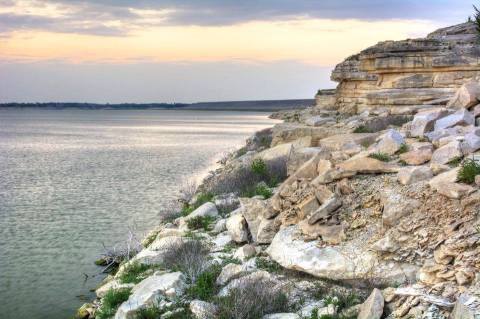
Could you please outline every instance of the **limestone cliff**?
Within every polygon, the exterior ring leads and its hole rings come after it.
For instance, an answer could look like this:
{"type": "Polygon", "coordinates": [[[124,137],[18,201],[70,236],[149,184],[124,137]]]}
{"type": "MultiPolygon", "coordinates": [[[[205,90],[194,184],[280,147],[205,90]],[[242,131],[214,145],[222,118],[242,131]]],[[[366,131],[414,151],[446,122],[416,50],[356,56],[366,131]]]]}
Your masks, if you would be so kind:
{"type": "Polygon", "coordinates": [[[360,113],[366,109],[386,108],[396,114],[414,113],[418,109],[445,104],[462,84],[472,79],[477,79],[480,74],[480,46],[479,37],[474,24],[469,22],[441,29],[430,34],[425,38],[381,42],[350,57],[336,66],[331,75],[331,79],[339,83],[337,88],[335,106],[341,113],[360,113]]]}

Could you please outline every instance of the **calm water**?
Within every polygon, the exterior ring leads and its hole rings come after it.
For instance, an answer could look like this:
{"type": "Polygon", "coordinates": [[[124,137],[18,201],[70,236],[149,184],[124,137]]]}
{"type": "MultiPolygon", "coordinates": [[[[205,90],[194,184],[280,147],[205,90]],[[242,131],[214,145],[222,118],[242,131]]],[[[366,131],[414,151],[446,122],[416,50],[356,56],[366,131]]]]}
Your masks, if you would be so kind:
{"type": "Polygon", "coordinates": [[[78,110],[0,110],[0,318],[70,318],[76,308],[82,304],[82,298],[90,299],[94,297],[90,291],[102,278],[98,276],[85,282],[83,274],[95,275],[100,269],[92,264],[102,250],[102,244],[111,245],[124,239],[128,227],[136,224],[138,232],[144,232],[156,225],[159,213],[164,203],[173,197],[185,178],[205,172],[222,152],[239,146],[254,131],[274,124],[265,114],[240,112],[214,112],[148,110],[144,111],[78,110]]]}

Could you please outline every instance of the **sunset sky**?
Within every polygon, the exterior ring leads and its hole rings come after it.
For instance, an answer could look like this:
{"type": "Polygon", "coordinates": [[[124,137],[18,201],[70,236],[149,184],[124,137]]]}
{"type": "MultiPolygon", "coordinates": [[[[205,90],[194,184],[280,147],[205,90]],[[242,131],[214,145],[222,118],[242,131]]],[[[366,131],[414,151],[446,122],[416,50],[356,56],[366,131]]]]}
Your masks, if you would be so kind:
{"type": "Polygon", "coordinates": [[[437,28],[464,22],[472,12],[472,1],[454,0],[185,0],[0,0],[0,102],[36,102],[59,101],[94,102],[182,102],[228,100],[311,98],[318,88],[329,88],[335,86],[329,79],[331,69],[346,57],[380,41],[424,36],[437,28]]]}

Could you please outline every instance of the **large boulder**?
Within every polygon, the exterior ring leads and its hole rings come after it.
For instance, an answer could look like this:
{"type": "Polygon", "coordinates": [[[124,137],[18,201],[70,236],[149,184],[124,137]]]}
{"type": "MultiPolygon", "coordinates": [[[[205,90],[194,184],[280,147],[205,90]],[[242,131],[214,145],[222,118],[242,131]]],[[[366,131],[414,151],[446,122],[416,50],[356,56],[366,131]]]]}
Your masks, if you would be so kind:
{"type": "Polygon", "coordinates": [[[283,228],[279,231],[266,251],[269,256],[285,268],[304,272],[320,278],[328,278],[332,280],[355,280],[360,281],[364,280],[373,282],[390,283],[396,282],[397,284],[403,282],[408,278],[413,279],[417,270],[417,267],[390,262],[386,264],[378,260],[375,253],[369,251],[356,248],[349,248],[348,245],[331,247],[332,246],[319,247],[318,241],[311,241],[305,242],[302,238],[300,229],[296,226],[291,226],[283,228]]]}
{"type": "Polygon", "coordinates": [[[128,300],[121,304],[116,313],[115,319],[134,319],[139,309],[144,308],[158,304],[160,300],[162,300],[166,298],[171,300],[182,295],[186,285],[185,276],[180,272],[176,272],[172,273],[157,273],[143,280],[132,289],[132,292],[128,300]]]}
{"type": "Polygon", "coordinates": [[[465,109],[461,109],[454,113],[440,119],[435,122],[434,129],[436,131],[449,128],[456,126],[466,126],[475,124],[475,118],[472,113],[465,109]]]}
{"type": "Polygon", "coordinates": [[[267,149],[257,154],[257,155],[254,157],[263,159],[265,161],[272,161],[280,159],[284,159],[286,160],[290,155],[292,151],[293,147],[291,143],[284,143],[286,144],[281,144],[267,149]]]}
{"type": "Polygon", "coordinates": [[[415,115],[413,120],[410,126],[410,136],[415,137],[423,137],[425,133],[432,131],[434,127],[435,121],[447,115],[448,111],[444,108],[437,108],[435,109],[427,110],[420,112],[415,115]]]}
{"type": "Polygon", "coordinates": [[[396,130],[390,129],[386,133],[379,137],[377,144],[373,148],[375,152],[384,153],[390,155],[394,154],[401,148],[405,141],[402,135],[396,130]]]}
{"type": "Polygon", "coordinates": [[[379,319],[382,317],[384,305],[384,297],[379,289],[375,288],[370,295],[366,301],[362,304],[360,308],[360,312],[357,318],[360,319],[379,319]]]}
{"type": "Polygon", "coordinates": [[[289,176],[293,174],[298,168],[310,159],[324,150],[318,147],[305,147],[303,148],[293,148],[288,159],[287,164],[287,175],[289,176]]]}
{"type": "Polygon", "coordinates": [[[344,162],[336,165],[336,168],[340,169],[344,171],[354,172],[356,174],[366,174],[389,173],[396,173],[401,169],[396,165],[391,164],[373,158],[367,157],[355,157],[344,162]]]}
{"type": "Polygon", "coordinates": [[[455,305],[451,315],[451,319],[476,319],[480,318],[480,298],[472,295],[466,294],[462,294],[458,299],[455,305]]]}
{"type": "Polygon", "coordinates": [[[196,319],[208,319],[215,318],[216,314],[218,310],[217,306],[211,303],[199,300],[194,300],[190,302],[189,308],[191,312],[196,319]]]}
{"type": "Polygon", "coordinates": [[[200,217],[209,217],[216,218],[219,216],[218,211],[214,203],[210,202],[207,202],[202,205],[196,209],[187,216],[182,219],[186,222],[192,219],[200,217]]]}
{"type": "Polygon", "coordinates": [[[449,107],[456,108],[463,108],[467,109],[478,104],[479,104],[480,92],[480,84],[475,81],[471,81],[462,85],[448,104],[449,107]]]}
{"type": "Polygon", "coordinates": [[[409,198],[400,193],[393,190],[383,190],[381,198],[381,203],[383,206],[382,222],[384,227],[390,227],[395,225],[399,222],[401,218],[412,214],[414,210],[420,206],[420,202],[417,200],[409,198]]]}
{"type": "Polygon", "coordinates": [[[116,277],[120,276],[125,268],[132,263],[136,263],[148,265],[155,265],[162,264],[164,260],[165,254],[174,249],[185,242],[187,240],[183,237],[175,236],[169,236],[167,237],[157,238],[154,242],[134,256],[130,261],[120,267],[116,275],[116,277]]]}
{"type": "Polygon", "coordinates": [[[463,157],[462,146],[460,141],[453,141],[441,147],[434,151],[434,152],[431,159],[431,163],[438,164],[446,164],[450,162],[455,159],[463,157]]]}
{"type": "Polygon", "coordinates": [[[251,235],[251,239],[255,242],[262,243],[270,243],[278,229],[279,225],[278,220],[274,219],[275,214],[268,201],[252,198],[240,198],[242,213],[248,225],[248,228],[251,235]]]}
{"type": "Polygon", "coordinates": [[[430,179],[433,177],[433,173],[430,167],[426,166],[414,166],[412,167],[408,167],[402,168],[399,172],[397,176],[399,182],[403,185],[411,184],[430,179]]]}
{"type": "Polygon", "coordinates": [[[320,140],[319,145],[331,151],[342,151],[348,154],[356,153],[360,150],[362,145],[367,144],[372,144],[375,140],[381,133],[350,133],[344,134],[334,135],[320,140]]]}
{"type": "Polygon", "coordinates": [[[248,241],[249,237],[249,233],[246,220],[242,214],[237,213],[227,219],[226,224],[227,231],[230,236],[232,240],[238,243],[243,243],[248,241]]]}

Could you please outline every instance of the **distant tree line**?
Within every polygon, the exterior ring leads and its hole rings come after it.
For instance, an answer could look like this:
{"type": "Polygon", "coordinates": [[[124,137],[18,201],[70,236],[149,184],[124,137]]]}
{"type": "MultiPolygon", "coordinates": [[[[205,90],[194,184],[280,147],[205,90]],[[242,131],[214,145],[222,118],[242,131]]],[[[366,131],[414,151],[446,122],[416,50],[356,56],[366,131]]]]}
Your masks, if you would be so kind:
{"type": "Polygon", "coordinates": [[[0,103],[0,108],[47,108],[60,109],[69,108],[92,109],[154,109],[152,108],[171,109],[180,108],[190,105],[183,103],[130,103],[110,104],[84,103],[73,103],[51,102],[46,103],[0,103]]]}

